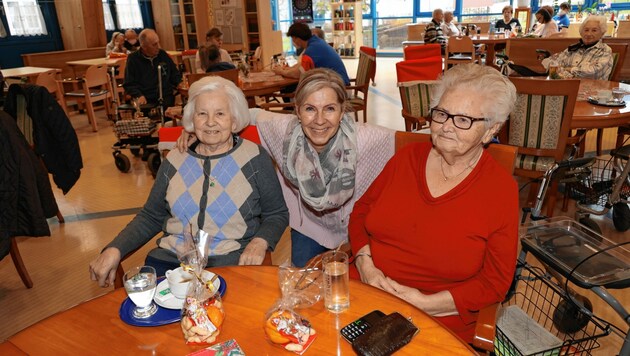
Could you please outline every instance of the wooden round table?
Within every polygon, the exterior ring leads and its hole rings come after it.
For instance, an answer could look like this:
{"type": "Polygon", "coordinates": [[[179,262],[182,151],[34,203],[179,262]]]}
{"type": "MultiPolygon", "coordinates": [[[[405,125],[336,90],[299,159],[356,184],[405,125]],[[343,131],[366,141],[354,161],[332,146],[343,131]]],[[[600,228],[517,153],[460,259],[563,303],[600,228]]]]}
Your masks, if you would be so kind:
{"type": "MultiPolygon", "coordinates": [[[[198,345],[186,345],[179,323],[155,327],[136,327],[123,323],[118,314],[120,306],[126,296],[125,290],[121,288],[45,319],[16,334],[8,340],[10,349],[14,347],[29,355],[72,354],[82,355],[86,354],[137,355],[145,354],[184,355],[205,347],[198,345]]],[[[339,329],[374,309],[379,309],[387,314],[396,311],[407,317],[411,317],[420,330],[411,342],[397,353],[401,355],[469,355],[475,353],[469,346],[434,319],[411,305],[387,293],[351,279],[351,304],[349,310],[340,314],[334,314],[325,310],[321,301],[310,308],[297,310],[309,320],[319,334],[305,355],[354,354],[350,345],[339,334],[339,329]]],[[[265,341],[263,327],[264,314],[280,296],[277,276],[278,268],[274,266],[234,266],[211,269],[226,280],[227,289],[223,300],[226,316],[218,342],[235,339],[247,355],[293,355],[265,341]]]]}
{"type": "Polygon", "coordinates": [[[582,128],[587,129],[616,127],[630,123],[630,85],[616,82],[599,80],[585,79],[581,79],[578,99],[575,105],[571,127],[575,129],[582,128]],[[625,100],[627,104],[623,107],[609,107],[589,103],[586,99],[590,96],[596,96],[598,90],[610,90],[618,87],[623,88],[626,92],[625,100]]]}

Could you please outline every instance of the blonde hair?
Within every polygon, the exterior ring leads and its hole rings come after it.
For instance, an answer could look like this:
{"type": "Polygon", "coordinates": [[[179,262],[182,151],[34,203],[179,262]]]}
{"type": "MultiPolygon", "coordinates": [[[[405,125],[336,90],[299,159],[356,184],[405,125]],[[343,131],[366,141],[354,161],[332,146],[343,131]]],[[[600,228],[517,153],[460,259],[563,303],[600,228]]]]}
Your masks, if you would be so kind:
{"type": "Polygon", "coordinates": [[[513,111],[516,100],[516,88],[507,77],[503,76],[500,72],[490,66],[475,64],[461,64],[453,67],[444,73],[431,93],[431,107],[433,108],[438,106],[444,93],[448,91],[460,88],[466,88],[470,94],[470,97],[460,99],[478,102],[484,117],[489,120],[486,124],[488,128],[497,123],[503,123],[508,120],[510,113],[513,111]]]}
{"type": "Polygon", "coordinates": [[[194,125],[193,120],[196,101],[201,94],[208,93],[214,93],[221,91],[228,97],[230,113],[234,122],[234,128],[233,133],[239,132],[247,126],[250,122],[250,118],[247,100],[242,92],[233,82],[218,76],[208,76],[202,78],[191,85],[189,89],[189,96],[188,101],[183,111],[182,125],[187,132],[194,132],[194,125]]]}
{"type": "Polygon", "coordinates": [[[298,109],[306,100],[310,95],[324,88],[331,88],[336,94],[338,103],[340,104],[344,112],[348,112],[353,111],[351,106],[347,99],[346,88],[344,82],[336,72],[330,69],[324,68],[316,68],[306,72],[301,78],[295,93],[295,110],[297,115],[299,116],[298,109]]]}

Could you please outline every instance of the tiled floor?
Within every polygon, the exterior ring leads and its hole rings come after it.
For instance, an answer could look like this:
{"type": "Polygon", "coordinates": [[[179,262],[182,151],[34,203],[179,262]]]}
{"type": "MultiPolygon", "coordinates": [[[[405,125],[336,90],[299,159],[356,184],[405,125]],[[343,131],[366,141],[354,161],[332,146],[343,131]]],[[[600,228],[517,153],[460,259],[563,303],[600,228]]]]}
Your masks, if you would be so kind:
{"type": "MultiPolygon", "coordinates": [[[[125,174],[118,171],[114,164],[111,146],[116,140],[110,123],[105,120],[104,111],[99,111],[99,129],[97,133],[92,132],[85,115],[73,115],[71,119],[79,137],[84,165],[78,184],[64,197],[58,189],[55,193],[61,210],[67,221],[60,226],[55,219],[50,219],[51,237],[18,239],[19,247],[34,284],[33,289],[25,290],[9,257],[0,260],[0,321],[0,341],[9,337],[20,330],[50,315],[107,292],[88,279],[88,264],[113,237],[124,227],[143,204],[151,187],[153,180],[145,163],[126,152],[132,163],[131,171],[125,174]]],[[[394,63],[400,59],[388,58],[378,58],[376,85],[370,92],[368,122],[399,130],[405,129],[400,112],[401,107],[397,88],[394,63]]],[[[618,352],[620,343],[618,336],[610,336],[602,339],[602,346],[595,354],[602,355],[611,355],[618,352]]],[[[629,240],[630,236],[615,232],[609,217],[597,219],[609,238],[619,242],[629,240]]],[[[595,297],[591,297],[597,314],[622,326],[623,322],[595,297]]],[[[274,263],[278,264],[288,260],[288,246],[286,235],[274,256],[274,263]]],[[[141,263],[151,244],[150,243],[124,263],[126,267],[141,263]]],[[[630,305],[630,293],[626,291],[613,291],[625,305],[630,305]]],[[[346,63],[349,73],[356,73],[357,60],[350,60],[346,63]]],[[[556,215],[572,215],[571,211],[563,213],[556,209],[556,215]]]]}

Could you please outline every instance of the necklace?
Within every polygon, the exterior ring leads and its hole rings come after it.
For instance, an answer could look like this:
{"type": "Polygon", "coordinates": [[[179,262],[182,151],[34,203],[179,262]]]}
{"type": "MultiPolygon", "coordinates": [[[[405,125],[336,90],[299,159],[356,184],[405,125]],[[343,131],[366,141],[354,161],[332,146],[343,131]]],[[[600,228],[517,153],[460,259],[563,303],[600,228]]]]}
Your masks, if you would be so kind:
{"type": "Polygon", "coordinates": [[[449,179],[453,179],[458,177],[471,168],[477,163],[481,156],[481,154],[473,160],[473,161],[470,162],[468,166],[463,169],[462,171],[455,175],[451,177],[447,177],[443,168],[443,164],[444,160],[442,155],[440,155],[440,166],[442,175],[445,182],[449,180],[449,179]]]}

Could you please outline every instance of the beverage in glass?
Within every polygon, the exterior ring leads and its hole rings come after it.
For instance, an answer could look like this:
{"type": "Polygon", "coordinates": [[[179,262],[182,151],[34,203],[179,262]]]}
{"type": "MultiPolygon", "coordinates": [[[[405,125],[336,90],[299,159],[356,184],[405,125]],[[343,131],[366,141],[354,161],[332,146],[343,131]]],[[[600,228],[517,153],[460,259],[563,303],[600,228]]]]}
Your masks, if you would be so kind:
{"type": "Polygon", "coordinates": [[[154,268],[150,266],[142,266],[140,267],[135,267],[127,271],[123,277],[124,286],[130,299],[136,306],[133,311],[133,317],[142,319],[150,317],[157,312],[157,307],[153,300],[157,288],[156,279],[156,272],[154,268]]]}
{"type": "Polygon", "coordinates": [[[553,60],[552,59],[549,63],[549,67],[548,70],[549,70],[548,74],[548,78],[551,79],[556,79],[558,71],[559,65],[557,61],[553,60]]]}
{"type": "Polygon", "coordinates": [[[615,103],[619,103],[623,102],[624,98],[624,97],[626,94],[625,90],[621,88],[613,88],[612,91],[612,99],[615,103]]]}
{"type": "Polygon", "coordinates": [[[342,251],[333,250],[324,254],[322,258],[322,263],[324,275],[324,297],[325,307],[330,311],[336,313],[344,311],[348,308],[350,303],[349,288],[348,255],[342,251]]]}

